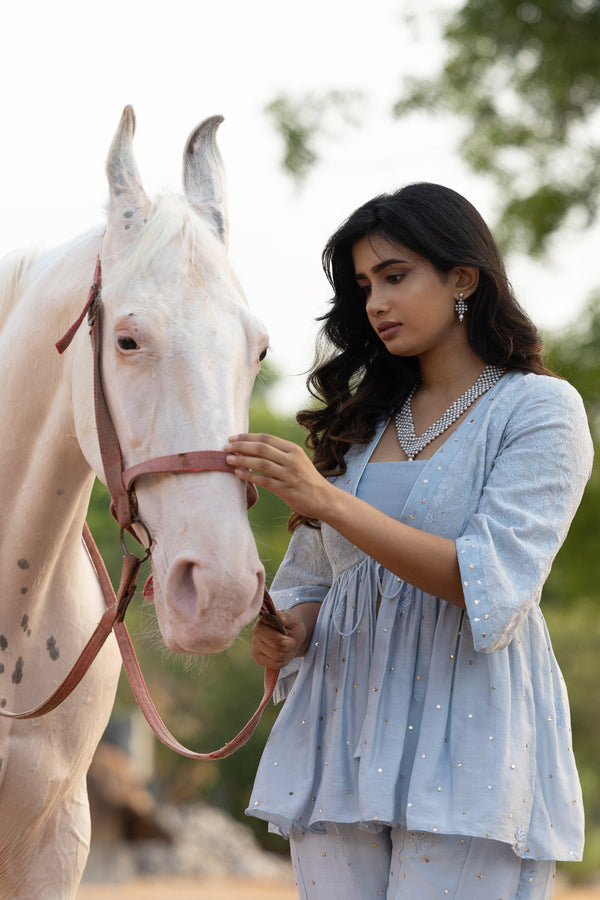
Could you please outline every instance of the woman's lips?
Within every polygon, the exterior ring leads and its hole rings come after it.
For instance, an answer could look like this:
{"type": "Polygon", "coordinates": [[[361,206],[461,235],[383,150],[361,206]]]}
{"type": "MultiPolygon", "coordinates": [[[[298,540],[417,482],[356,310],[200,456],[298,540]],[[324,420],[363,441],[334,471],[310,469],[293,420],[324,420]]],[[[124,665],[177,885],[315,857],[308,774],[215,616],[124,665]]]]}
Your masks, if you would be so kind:
{"type": "Polygon", "coordinates": [[[385,322],[378,324],[377,328],[380,338],[384,341],[388,340],[394,337],[402,326],[398,323],[388,322],[385,322]]]}

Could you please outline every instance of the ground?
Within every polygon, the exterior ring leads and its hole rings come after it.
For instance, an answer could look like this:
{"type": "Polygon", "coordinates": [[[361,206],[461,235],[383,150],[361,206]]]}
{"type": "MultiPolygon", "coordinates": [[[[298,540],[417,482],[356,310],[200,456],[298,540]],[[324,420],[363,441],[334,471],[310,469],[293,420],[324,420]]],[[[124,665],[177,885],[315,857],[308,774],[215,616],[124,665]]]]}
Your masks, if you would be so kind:
{"type": "MultiPolygon", "coordinates": [[[[82,885],[78,895],[78,900],[162,900],[298,900],[292,876],[287,879],[276,881],[230,877],[198,880],[172,878],[166,879],[138,879],[123,885],[82,885]]],[[[553,894],[553,900],[600,900],[600,887],[579,888],[571,888],[559,882],[553,894]]]]}
{"type": "Polygon", "coordinates": [[[213,878],[200,880],[175,878],[147,879],[138,879],[122,885],[82,885],[78,894],[78,900],[155,900],[297,900],[297,895],[292,878],[278,881],[258,879],[251,879],[229,876],[224,878],[213,878]]]}

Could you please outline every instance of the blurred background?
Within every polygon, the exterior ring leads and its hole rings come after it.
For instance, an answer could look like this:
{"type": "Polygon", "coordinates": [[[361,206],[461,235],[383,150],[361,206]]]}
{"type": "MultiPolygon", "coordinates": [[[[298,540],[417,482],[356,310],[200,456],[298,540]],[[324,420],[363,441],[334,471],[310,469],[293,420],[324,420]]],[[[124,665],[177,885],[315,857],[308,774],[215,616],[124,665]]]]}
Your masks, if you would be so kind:
{"type": "MultiPolygon", "coordinates": [[[[133,103],[139,120],[135,149],[147,192],[179,188],[178,173],[185,138],[200,119],[219,112],[226,116],[218,137],[228,173],[232,260],[252,305],[272,334],[269,361],[254,392],[250,427],[303,442],[294,414],[306,402],[305,373],[311,364],[318,317],[327,307],[328,287],[320,267],[320,251],[330,233],[360,202],[413,180],[441,181],[469,198],[492,226],[502,245],[518,298],[544,333],[550,365],[582,393],[596,442],[600,425],[600,225],[600,0],[369,0],[303,0],[301,5],[278,0],[148,3],[137,0],[107,0],[100,6],[82,0],[24,1],[0,9],[0,53],[2,140],[0,147],[0,254],[34,244],[53,246],[101,222],[107,194],[103,163],[124,104],[133,103]]],[[[154,742],[136,713],[127,684],[121,684],[112,721],[90,777],[97,846],[115,839],[167,841],[170,826],[156,811],[167,807],[171,817],[205,803],[241,821],[259,756],[277,711],[269,708],[252,742],[230,759],[210,764],[181,759],[154,742]]],[[[598,765],[600,654],[598,521],[600,516],[600,478],[597,466],[580,510],[544,591],[543,608],[570,694],[575,748],[586,800],[587,842],[584,864],[566,868],[569,879],[592,881],[600,870],[600,770],[598,765]]],[[[256,706],[262,690],[262,674],[251,660],[249,633],[243,633],[228,652],[190,665],[162,650],[151,606],[138,599],[127,617],[146,676],[163,717],[181,741],[199,750],[215,749],[238,732],[256,706]]],[[[286,549],[288,509],[265,491],[250,516],[269,581],[286,549]]],[[[120,548],[104,488],[96,486],[88,520],[114,579],[120,569],[120,548]]],[[[245,821],[263,847],[286,853],[287,847],[254,819],[245,821]]],[[[98,877],[106,861],[97,856],[98,877]]]]}

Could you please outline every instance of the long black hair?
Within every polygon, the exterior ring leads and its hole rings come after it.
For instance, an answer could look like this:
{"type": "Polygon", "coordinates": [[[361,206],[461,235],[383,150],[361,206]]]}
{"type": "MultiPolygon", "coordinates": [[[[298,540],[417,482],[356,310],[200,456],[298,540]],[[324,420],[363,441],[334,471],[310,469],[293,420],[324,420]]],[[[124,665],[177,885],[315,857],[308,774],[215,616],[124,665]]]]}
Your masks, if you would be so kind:
{"type": "MultiPolygon", "coordinates": [[[[308,429],[307,445],[313,452],[313,462],[324,476],[345,472],[344,455],[350,444],[370,441],[381,418],[395,413],[419,377],[417,358],[390,355],[367,320],[364,292],[356,284],[352,253],[355,243],[366,237],[377,237],[405,247],[428,260],[443,278],[456,266],[476,267],[479,271],[479,284],[469,298],[469,310],[464,321],[472,350],[487,364],[542,374],[550,374],[541,359],[542,342],[536,328],[517,301],[508,280],[500,250],[482,217],[469,201],[451,189],[433,183],[415,183],[393,193],[377,196],[356,210],[329,239],[322,254],[323,267],[334,292],[330,310],[323,316],[315,363],[306,383],[318,406],[300,411],[297,421],[308,429]]],[[[289,522],[292,529],[305,518],[294,515],[289,522]]]]}

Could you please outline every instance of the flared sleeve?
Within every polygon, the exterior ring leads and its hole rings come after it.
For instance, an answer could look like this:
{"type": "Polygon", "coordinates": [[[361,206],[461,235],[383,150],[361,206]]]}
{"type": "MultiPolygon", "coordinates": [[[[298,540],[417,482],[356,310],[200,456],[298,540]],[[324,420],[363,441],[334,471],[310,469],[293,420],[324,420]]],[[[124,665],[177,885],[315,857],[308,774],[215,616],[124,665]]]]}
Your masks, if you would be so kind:
{"type": "Polygon", "coordinates": [[[476,511],[456,543],[465,601],[476,651],[490,652],[506,647],[532,605],[538,602],[553,560],[564,540],[591,472],[593,449],[583,404],[577,392],[566,382],[551,378],[530,377],[524,380],[526,389],[506,423],[499,451],[493,463],[476,511]]]}
{"type": "Polygon", "coordinates": [[[276,606],[281,609],[288,609],[300,603],[323,600],[332,583],[332,569],[324,548],[321,529],[302,525],[294,531],[285,556],[273,580],[270,591],[276,606]]]}

